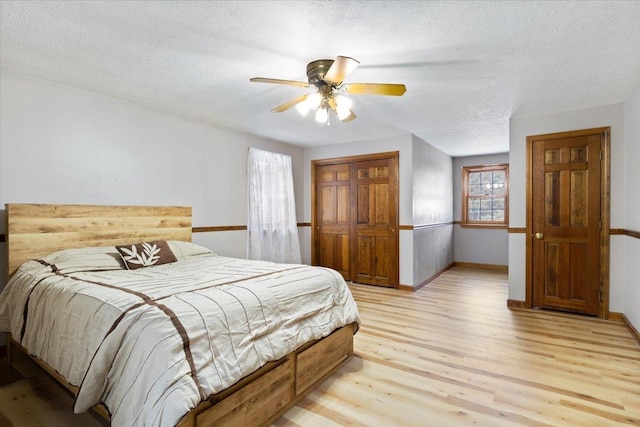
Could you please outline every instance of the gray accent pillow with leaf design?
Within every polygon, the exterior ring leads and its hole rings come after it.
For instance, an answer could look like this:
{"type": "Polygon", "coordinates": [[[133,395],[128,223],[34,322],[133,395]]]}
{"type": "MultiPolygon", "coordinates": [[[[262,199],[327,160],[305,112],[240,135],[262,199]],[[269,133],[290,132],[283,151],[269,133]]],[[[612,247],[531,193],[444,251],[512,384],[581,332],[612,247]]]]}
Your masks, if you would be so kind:
{"type": "Polygon", "coordinates": [[[157,241],[144,242],[136,244],[116,246],[116,248],[123,260],[128,270],[135,270],[143,267],[154,266],[175,262],[178,260],[169,247],[168,242],[159,240],[157,241]]]}

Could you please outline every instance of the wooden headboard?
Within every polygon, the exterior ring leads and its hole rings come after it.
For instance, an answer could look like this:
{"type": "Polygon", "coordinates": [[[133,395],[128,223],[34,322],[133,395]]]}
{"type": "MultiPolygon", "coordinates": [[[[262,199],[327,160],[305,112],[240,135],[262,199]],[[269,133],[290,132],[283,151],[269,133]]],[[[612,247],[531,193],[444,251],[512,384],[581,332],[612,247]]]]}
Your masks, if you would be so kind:
{"type": "Polygon", "coordinates": [[[8,263],[7,273],[10,278],[20,265],[26,261],[47,255],[58,250],[91,246],[107,246],[140,242],[152,240],[172,240],[191,241],[192,231],[192,207],[122,206],[31,204],[6,204],[6,246],[8,263]]]}

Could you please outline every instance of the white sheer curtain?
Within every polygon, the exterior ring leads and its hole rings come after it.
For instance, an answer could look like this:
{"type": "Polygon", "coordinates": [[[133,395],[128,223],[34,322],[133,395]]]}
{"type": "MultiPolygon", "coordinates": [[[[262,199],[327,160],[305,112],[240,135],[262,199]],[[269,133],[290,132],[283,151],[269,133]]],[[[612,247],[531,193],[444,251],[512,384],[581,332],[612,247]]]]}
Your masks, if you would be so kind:
{"type": "Polygon", "coordinates": [[[291,157],[287,155],[260,150],[252,147],[249,151],[248,160],[248,189],[247,258],[284,263],[300,263],[301,259],[296,220],[291,157]]]}

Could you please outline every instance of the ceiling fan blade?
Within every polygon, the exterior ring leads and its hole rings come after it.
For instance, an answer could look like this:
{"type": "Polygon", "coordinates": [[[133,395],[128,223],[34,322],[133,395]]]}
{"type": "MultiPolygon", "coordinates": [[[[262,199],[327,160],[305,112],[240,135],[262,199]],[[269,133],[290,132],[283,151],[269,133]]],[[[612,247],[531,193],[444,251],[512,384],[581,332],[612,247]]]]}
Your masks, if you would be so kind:
{"type": "Polygon", "coordinates": [[[296,86],[303,87],[311,87],[312,85],[307,82],[296,81],[288,80],[276,79],[259,77],[255,77],[250,79],[251,82],[257,82],[266,83],[279,84],[296,86]]]}
{"type": "Polygon", "coordinates": [[[355,119],[356,117],[355,112],[354,114],[352,110],[348,110],[350,111],[350,115],[340,121],[347,123],[345,122],[349,122],[355,119]]]}
{"type": "Polygon", "coordinates": [[[329,69],[325,75],[323,79],[326,82],[336,85],[340,83],[352,72],[358,67],[359,61],[349,57],[338,56],[329,69]]]}
{"type": "Polygon", "coordinates": [[[402,84],[368,83],[353,83],[342,86],[347,93],[354,94],[369,94],[376,95],[399,96],[403,95],[406,91],[406,86],[402,84]]]}
{"type": "Polygon", "coordinates": [[[282,104],[276,107],[271,110],[273,112],[283,112],[293,107],[301,102],[303,102],[309,95],[310,94],[306,94],[289,101],[282,104]]]}

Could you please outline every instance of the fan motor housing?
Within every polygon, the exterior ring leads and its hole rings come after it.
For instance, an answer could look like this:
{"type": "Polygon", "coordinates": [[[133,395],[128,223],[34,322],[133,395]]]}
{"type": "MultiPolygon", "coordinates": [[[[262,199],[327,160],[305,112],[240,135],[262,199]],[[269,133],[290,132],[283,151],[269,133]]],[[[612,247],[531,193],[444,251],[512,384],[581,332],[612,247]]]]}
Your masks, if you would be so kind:
{"type": "Polygon", "coordinates": [[[310,62],[307,66],[307,75],[309,83],[319,87],[325,86],[326,82],[323,80],[325,75],[331,66],[334,62],[334,60],[328,59],[322,59],[310,62]]]}

